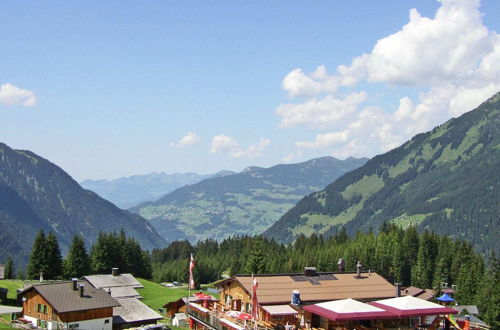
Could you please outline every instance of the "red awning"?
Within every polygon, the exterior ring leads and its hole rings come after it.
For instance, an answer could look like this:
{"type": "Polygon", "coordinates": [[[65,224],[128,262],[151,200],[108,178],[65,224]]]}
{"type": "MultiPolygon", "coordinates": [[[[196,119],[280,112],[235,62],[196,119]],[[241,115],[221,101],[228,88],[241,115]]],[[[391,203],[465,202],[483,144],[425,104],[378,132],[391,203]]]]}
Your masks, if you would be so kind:
{"type": "Polygon", "coordinates": [[[334,321],[353,320],[384,319],[389,318],[396,318],[396,316],[391,312],[378,307],[373,306],[351,299],[343,299],[345,300],[334,301],[312,305],[304,306],[304,310],[316,314],[334,321]]]}

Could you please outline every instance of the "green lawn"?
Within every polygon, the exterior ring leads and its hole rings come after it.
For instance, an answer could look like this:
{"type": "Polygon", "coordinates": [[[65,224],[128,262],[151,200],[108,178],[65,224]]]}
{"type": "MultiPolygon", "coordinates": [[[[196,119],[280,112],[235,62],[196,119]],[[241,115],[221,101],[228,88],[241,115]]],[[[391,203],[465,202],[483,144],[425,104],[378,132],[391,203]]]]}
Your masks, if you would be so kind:
{"type": "Polygon", "coordinates": [[[166,288],[155,282],[139,278],[137,279],[145,288],[136,290],[142,295],[144,303],[156,311],[164,305],[169,302],[177,300],[182,297],[187,297],[188,293],[187,288],[166,288]]]}
{"type": "Polygon", "coordinates": [[[15,306],[16,305],[17,293],[17,289],[18,289],[22,288],[25,282],[21,280],[0,280],[0,287],[9,289],[8,290],[7,301],[3,303],[6,305],[11,305],[15,306]]]}

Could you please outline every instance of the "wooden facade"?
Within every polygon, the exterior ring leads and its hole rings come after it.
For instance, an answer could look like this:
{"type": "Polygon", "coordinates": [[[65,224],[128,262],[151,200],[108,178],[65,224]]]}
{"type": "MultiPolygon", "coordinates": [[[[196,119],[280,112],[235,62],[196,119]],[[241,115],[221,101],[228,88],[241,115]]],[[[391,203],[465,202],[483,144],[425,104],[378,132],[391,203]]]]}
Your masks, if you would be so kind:
{"type": "Polygon", "coordinates": [[[110,307],[69,312],[58,313],[53,308],[39,293],[34,290],[29,290],[25,295],[26,299],[23,303],[23,307],[24,315],[45,321],[53,321],[66,323],[89,320],[103,318],[113,318],[113,307],[110,307]]]}
{"type": "Polygon", "coordinates": [[[49,321],[58,320],[57,315],[51,305],[39,294],[35,290],[31,290],[25,294],[26,299],[23,303],[23,309],[24,315],[30,316],[40,320],[49,321]],[[40,310],[40,306],[42,307],[40,310]]]}

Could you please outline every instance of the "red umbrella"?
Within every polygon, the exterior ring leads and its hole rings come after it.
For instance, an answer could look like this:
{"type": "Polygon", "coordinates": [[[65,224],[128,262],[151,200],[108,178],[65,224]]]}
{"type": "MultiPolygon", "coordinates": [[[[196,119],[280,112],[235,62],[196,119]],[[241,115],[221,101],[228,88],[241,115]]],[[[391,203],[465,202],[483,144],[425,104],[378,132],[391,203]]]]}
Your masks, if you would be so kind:
{"type": "Polygon", "coordinates": [[[252,316],[250,314],[246,313],[241,313],[238,317],[239,319],[244,320],[251,320],[252,316]]]}

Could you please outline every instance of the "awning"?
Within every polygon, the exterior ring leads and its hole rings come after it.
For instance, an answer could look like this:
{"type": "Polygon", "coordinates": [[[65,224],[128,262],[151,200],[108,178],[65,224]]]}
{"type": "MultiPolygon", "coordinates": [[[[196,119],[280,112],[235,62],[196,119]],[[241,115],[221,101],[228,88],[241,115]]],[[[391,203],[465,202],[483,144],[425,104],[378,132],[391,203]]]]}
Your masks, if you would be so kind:
{"type": "Polygon", "coordinates": [[[261,306],[261,308],[265,310],[268,313],[275,316],[286,315],[294,315],[299,313],[293,308],[288,305],[268,305],[266,306],[261,306]]]}
{"type": "Polygon", "coordinates": [[[427,301],[411,296],[405,296],[403,297],[393,298],[381,300],[369,303],[370,305],[384,309],[394,314],[398,317],[411,317],[446,314],[454,314],[458,313],[456,310],[442,306],[438,304],[427,301]]]}
{"type": "Polygon", "coordinates": [[[304,310],[335,321],[356,320],[380,319],[389,318],[395,318],[396,316],[392,313],[381,308],[370,305],[349,298],[346,299],[304,306],[304,310]]]}

